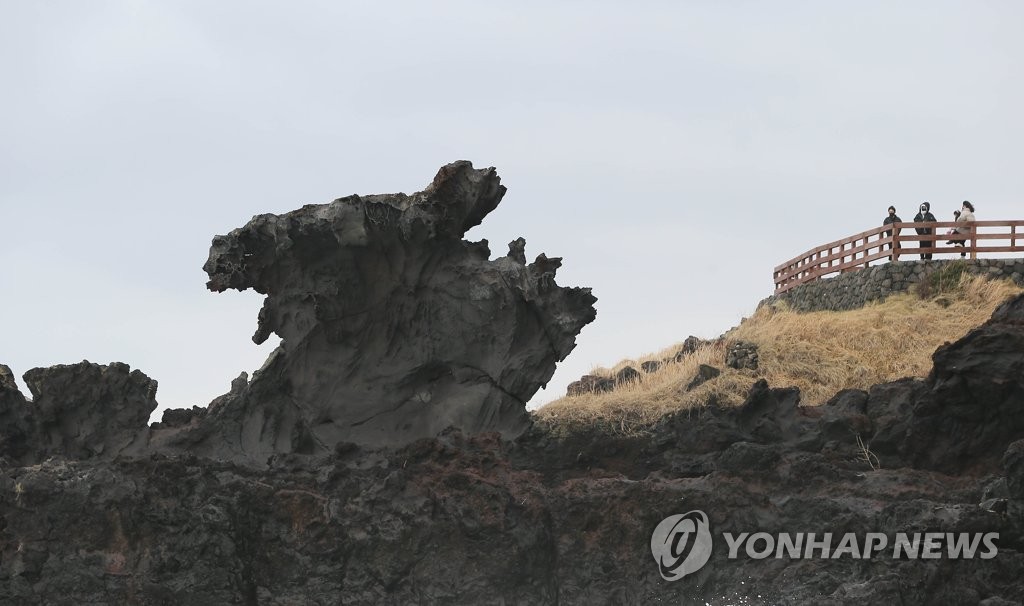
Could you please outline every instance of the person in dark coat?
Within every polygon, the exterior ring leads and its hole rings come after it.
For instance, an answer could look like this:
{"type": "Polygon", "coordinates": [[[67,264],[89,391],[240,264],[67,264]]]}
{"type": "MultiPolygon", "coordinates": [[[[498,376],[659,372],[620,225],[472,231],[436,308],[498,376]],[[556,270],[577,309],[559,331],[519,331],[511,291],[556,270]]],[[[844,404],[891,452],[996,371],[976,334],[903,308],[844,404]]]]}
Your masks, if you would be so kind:
{"type": "MultiPolygon", "coordinates": [[[[913,222],[935,222],[936,218],[930,211],[930,202],[925,202],[920,205],[919,211],[915,217],[913,222]]],[[[933,228],[923,227],[917,227],[916,231],[918,235],[932,235],[934,232],[933,228]]],[[[920,248],[927,248],[934,245],[934,239],[924,239],[919,241],[920,248]]],[[[932,253],[923,253],[919,255],[921,259],[932,259],[932,253]]]]}
{"type": "MultiPolygon", "coordinates": [[[[883,221],[883,226],[893,224],[891,223],[903,222],[896,213],[896,210],[894,206],[888,206],[888,216],[883,221]]],[[[884,234],[885,238],[892,235],[892,230],[888,230],[884,234]]],[[[885,249],[891,249],[893,245],[887,244],[885,249]]],[[[892,261],[892,256],[890,256],[888,260],[892,261]]]]}

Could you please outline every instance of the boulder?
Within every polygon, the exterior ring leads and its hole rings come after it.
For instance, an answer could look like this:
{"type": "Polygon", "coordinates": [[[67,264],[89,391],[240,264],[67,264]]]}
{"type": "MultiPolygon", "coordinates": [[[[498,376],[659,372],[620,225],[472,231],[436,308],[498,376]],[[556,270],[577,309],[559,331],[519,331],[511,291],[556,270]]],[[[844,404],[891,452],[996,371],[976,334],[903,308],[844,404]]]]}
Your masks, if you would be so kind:
{"type": "Polygon", "coordinates": [[[687,356],[695,352],[700,347],[708,343],[709,342],[692,335],[686,338],[677,353],[673,356],[672,360],[678,362],[687,356]]]}
{"type": "Polygon", "coordinates": [[[625,366],[615,374],[615,383],[618,385],[637,381],[641,378],[641,373],[631,366],[625,366]]]}
{"type": "Polygon", "coordinates": [[[712,366],[704,364],[700,364],[697,373],[684,390],[689,391],[699,386],[708,381],[717,377],[721,374],[720,370],[712,366]]]}
{"type": "Polygon", "coordinates": [[[568,384],[566,396],[578,396],[590,393],[604,393],[614,390],[615,386],[615,378],[587,374],[583,376],[578,380],[568,384]]]}
{"type": "Polygon", "coordinates": [[[735,341],[727,346],[725,364],[729,367],[736,369],[744,369],[757,370],[759,365],[758,345],[743,341],[735,341]]]}
{"type": "Polygon", "coordinates": [[[648,373],[648,374],[656,372],[660,369],[664,362],[653,360],[649,361],[645,361],[641,363],[641,369],[644,373],[648,373]]]}

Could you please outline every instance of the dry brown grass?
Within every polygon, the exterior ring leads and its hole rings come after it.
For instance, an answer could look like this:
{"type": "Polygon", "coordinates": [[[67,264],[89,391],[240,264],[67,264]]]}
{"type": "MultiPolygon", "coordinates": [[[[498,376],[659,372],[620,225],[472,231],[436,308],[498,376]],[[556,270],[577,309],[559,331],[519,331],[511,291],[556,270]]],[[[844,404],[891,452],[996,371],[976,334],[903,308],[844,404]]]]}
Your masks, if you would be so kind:
{"type": "MultiPolygon", "coordinates": [[[[538,421],[554,429],[585,425],[616,433],[634,433],[650,425],[667,413],[704,404],[713,396],[721,405],[739,405],[756,379],[765,378],[771,386],[797,386],[801,391],[803,404],[819,405],[844,388],[868,389],[871,385],[907,377],[925,377],[931,369],[931,354],[943,343],[956,340],[987,320],[1000,303],[1024,290],[1008,281],[995,281],[964,275],[957,288],[923,299],[913,294],[900,294],[853,311],[797,313],[780,306],[764,307],[724,336],[726,343],[741,340],[758,344],[760,369],[740,371],[724,367],[725,344],[705,346],[677,363],[671,361],[654,373],[642,373],[639,380],[606,393],[564,397],[547,404],[535,413],[538,421]],[[692,390],[685,390],[702,362],[723,370],[720,376],[692,390]]],[[[611,369],[596,369],[591,373],[608,376],[628,364],[638,369],[642,360],[671,358],[681,345],[676,345],[655,354],[621,362],[611,369]]]]}
{"type": "MultiPolygon", "coordinates": [[[[548,404],[537,411],[538,420],[568,425],[595,424],[615,433],[631,433],[654,422],[668,412],[703,404],[713,395],[728,403],[739,404],[734,395],[736,391],[746,389],[755,379],[752,370],[744,373],[732,370],[688,392],[683,391],[696,374],[700,364],[706,364],[721,368],[725,353],[724,345],[702,346],[679,362],[667,363],[654,373],[641,373],[639,380],[619,385],[614,391],[596,394],[592,393],[571,397],[564,397],[548,404]]],[[[624,361],[610,369],[595,368],[591,374],[609,376],[627,364],[639,369],[639,361],[658,358],[652,355],[644,357],[637,361],[624,361]]],[[[663,357],[669,357],[679,350],[675,347],[665,350],[663,357]]]]}

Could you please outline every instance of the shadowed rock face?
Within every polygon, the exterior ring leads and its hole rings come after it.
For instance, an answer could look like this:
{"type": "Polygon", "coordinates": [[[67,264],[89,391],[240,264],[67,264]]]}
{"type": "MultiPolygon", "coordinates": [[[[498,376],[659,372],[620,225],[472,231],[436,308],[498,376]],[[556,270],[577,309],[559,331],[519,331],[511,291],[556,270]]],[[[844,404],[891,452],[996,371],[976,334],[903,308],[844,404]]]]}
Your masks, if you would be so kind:
{"type": "Polygon", "coordinates": [[[32,417],[32,411],[18,388],[13,375],[9,367],[0,364],[0,457],[10,462],[24,462],[26,457],[33,448],[34,430],[34,423],[32,417]]]}
{"type": "MultiPolygon", "coordinates": [[[[72,461],[56,457],[34,466],[7,468],[0,475],[0,604],[483,604],[800,604],[858,606],[873,604],[1015,604],[1024,593],[1024,389],[1024,296],[999,309],[990,322],[936,353],[933,376],[842,392],[821,407],[801,407],[798,390],[756,383],[740,408],[708,407],[667,416],[645,435],[609,435],[594,428],[562,435],[537,425],[510,442],[491,432],[468,436],[453,430],[391,449],[349,445],[322,456],[275,455],[265,469],[185,455],[72,461]],[[651,532],[665,517],[693,510],[706,512],[715,542],[708,565],[676,583],[663,580],[650,550],[651,532]],[[732,558],[722,534],[831,533],[830,558],[753,557],[743,548],[732,558]],[[998,533],[996,557],[949,558],[947,533],[998,533]],[[938,558],[892,557],[897,534],[940,533],[938,558]],[[888,547],[864,557],[835,556],[844,534],[854,533],[862,549],[868,532],[884,534],[888,547]]],[[[166,431],[200,422],[183,412],[166,431]]],[[[230,400],[253,386],[240,377],[230,400]]]]}
{"type": "Polygon", "coordinates": [[[339,441],[388,446],[434,435],[451,424],[469,432],[496,430],[513,437],[529,425],[524,403],[552,376],[556,363],[568,355],[581,328],[596,317],[590,289],[560,288],[553,281],[561,259],[541,256],[527,266],[522,238],[510,244],[509,255],[490,261],[487,242],[466,242],[461,237],[497,206],[506,190],[493,168],[475,170],[468,161],[444,166],[427,189],[417,194],[350,196],[324,205],[310,205],[283,215],[261,215],[227,235],[215,237],[206,266],[211,291],[252,288],[266,296],[253,340],[259,344],[276,332],[283,342],[249,384],[219,400],[185,440],[190,452],[262,460],[272,453],[330,451],[339,441]]]}
{"type": "Polygon", "coordinates": [[[149,416],[157,406],[155,398],[158,383],[137,370],[131,371],[127,364],[115,363],[100,365],[85,361],[75,364],[31,369],[23,376],[34,398],[28,403],[18,389],[8,367],[0,366],[0,456],[11,462],[31,464],[54,455],[75,459],[87,459],[101,456],[109,458],[145,444],[149,416]]]}

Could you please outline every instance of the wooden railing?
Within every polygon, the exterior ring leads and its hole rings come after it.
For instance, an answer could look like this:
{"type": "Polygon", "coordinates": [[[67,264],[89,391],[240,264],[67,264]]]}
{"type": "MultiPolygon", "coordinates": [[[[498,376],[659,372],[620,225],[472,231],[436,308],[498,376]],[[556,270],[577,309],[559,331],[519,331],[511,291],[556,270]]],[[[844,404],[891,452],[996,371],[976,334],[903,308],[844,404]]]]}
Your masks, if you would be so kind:
{"type": "Polygon", "coordinates": [[[980,253],[997,253],[1024,252],[1024,220],[1004,221],[976,221],[968,224],[951,222],[928,222],[924,223],[902,222],[878,227],[820,246],[774,268],[775,293],[780,293],[799,285],[817,280],[832,274],[858,270],[875,261],[891,259],[896,262],[901,257],[918,259],[920,254],[967,254],[973,259],[980,253]],[[946,235],[950,229],[967,226],[971,231],[964,234],[946,235]],[[931,228],[934,233],[922,235],[915,233],[918,227],[931,228]],[[954,239],[964,239],[963,246],[946,243],[954,239]],[[920,241],[929,241],[930,246],[920,247],[920,241]]]}

